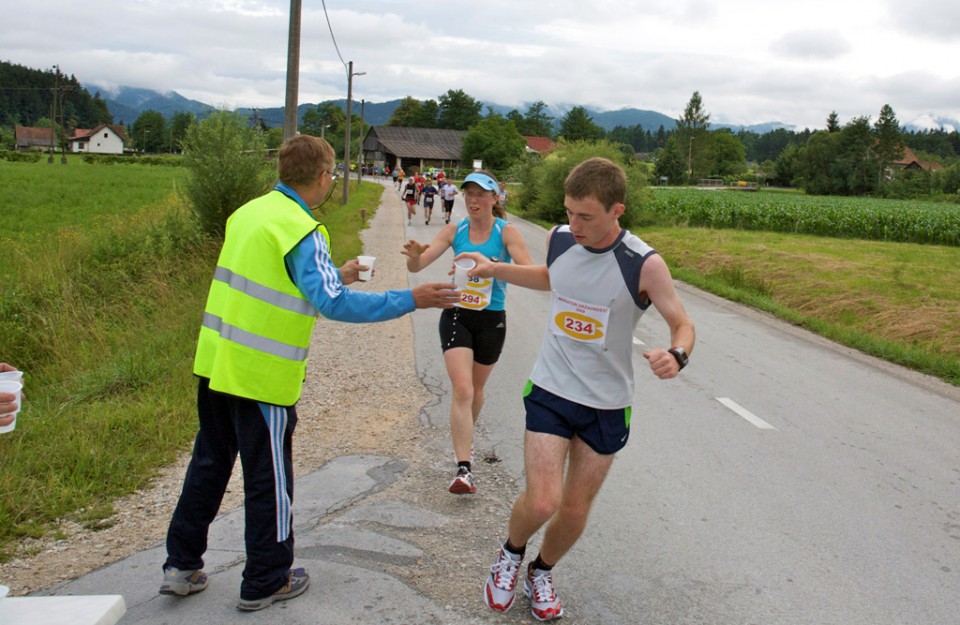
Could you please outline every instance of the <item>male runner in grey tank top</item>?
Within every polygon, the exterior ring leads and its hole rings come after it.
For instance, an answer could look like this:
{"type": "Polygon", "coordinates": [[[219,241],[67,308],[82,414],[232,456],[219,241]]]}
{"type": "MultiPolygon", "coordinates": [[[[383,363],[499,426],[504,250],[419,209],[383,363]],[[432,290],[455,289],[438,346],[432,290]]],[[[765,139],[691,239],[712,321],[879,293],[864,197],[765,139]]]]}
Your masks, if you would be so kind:
{"type": "Polygon", "coordinates": [[[507,538],[499,552],[484,589],[484,601],[492,610],[505,611],[512,607],[521,564],[528,540],[547,523],[539,554],[524,574],[524,591],[530,599],[532,615],[542,622],[561,617],[564,611],[554,587],[551,570],[576,542],[585,526],[590,507],[607,474],[615,453],[627,443],[634,390],[631,335],[642,314],[652,303],[670,327],[671,345],[650,349],[643,354],[656,378],[675,378],[694,348],[695,330],[674,287],[668,267],[660,255],[640,239],[620,227],[618,220],[625,210],[626,176],[621,168],[607,159],[591,158],[575,167],[564,183],[568,225],[554,228],[549,235],[547,264],[523,266],[492,262],[480,255],[470,255],[478,264],[471,274],[553,293],[550,314],[540,353],[523,394],[526,411],[525,455],[526,487],[513,506],[507,538]],[[563,476],[570,457],[567,479],[563,476]]]}

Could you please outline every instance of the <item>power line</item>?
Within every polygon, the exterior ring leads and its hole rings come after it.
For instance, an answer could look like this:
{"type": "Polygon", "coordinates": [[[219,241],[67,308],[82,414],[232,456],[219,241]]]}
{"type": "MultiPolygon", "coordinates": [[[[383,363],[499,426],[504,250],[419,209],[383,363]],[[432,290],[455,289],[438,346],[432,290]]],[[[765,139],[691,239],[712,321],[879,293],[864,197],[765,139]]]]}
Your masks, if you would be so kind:
{"type": "Polygon", "coordinates": [[[334,46],[338,56],[346,70],[347,68],[347,63],[343,59],[338,47],[332,28],[326,6],[325,1],[326,0],[322,0],[323,7],[325,16],[334,46]]]}

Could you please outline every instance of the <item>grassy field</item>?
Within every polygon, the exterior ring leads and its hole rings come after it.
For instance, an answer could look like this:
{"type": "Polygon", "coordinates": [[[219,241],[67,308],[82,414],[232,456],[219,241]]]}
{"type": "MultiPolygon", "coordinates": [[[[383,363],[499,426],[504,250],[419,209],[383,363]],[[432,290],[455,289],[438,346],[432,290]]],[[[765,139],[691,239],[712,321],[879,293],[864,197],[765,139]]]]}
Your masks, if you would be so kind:
{"type": "Polygon", "coordinates": [[[92,165],[84,163],[78,156],[70,155],[67,165],[60,165],[59,156],[52,165],[43,160],[39,163],[0,162],[0,226],[3,238],[9,238],[18,235],[46,235],[60,229],[80,226],[84,228],[115,215],[128,215],[174,190],[178,179],[184,175],[182,169],[175,167],[154,167],[134,164],[124,165],[92,165]],[[91,181],[97,186],[91,190],[91,181]]]}
{"type": "Polygon", "coordinates": [[[960,247],[850,240],[816,236],[701,228],[651,227],[637,231],[646,241],[663,252],[676,277],[727,298],[740,301],[862,351],[941,378],[960,386],[960,247]]]}
{"type": "MultiPolygon", "coordinates": [[[[172,191],[183,170],[167,167],[23,164],[0,161],[0,180],[18,189],[17,200],[0,197],[0,278],[0,359],[25,370],[27,398],[15,432],[0,436],[0,558],[9,557],[12,541],[51,532],[59,518],[70,518],[95,527],[112,514],[111,500],[142,485],[190,443],[195,432],[195,380],[190,371],[202,310],[220,243],[201,236],[192,214],[172,191]]],[[[332,232],[334,259],[340,264],[360,251],[360,206],[372,217],[379,202],[380,185],[368,184],[354,191],[348,206],[332,199],[321,218],[332,232]]]]}

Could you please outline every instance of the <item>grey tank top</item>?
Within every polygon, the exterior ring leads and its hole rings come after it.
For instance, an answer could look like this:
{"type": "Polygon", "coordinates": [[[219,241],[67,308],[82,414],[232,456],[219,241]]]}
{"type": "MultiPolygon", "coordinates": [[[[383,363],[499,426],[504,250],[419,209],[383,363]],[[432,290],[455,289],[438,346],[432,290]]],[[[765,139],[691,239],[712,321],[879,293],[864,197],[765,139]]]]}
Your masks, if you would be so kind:
{"type": "Polygon", "coordinates": [[[633,361],[633,335],[636,325],[651,302],[640,300],[639,280],[643,262],[656,251],[627,230],[622,230],[617,240],[606,249],[593,249],[577,244],[567,226],[561,226],[554,231],[549,244],[547,263],[553,292],[551,311],[539,356],[531,374],[531,382],[565,399],[593,408],[608,410],[624,408],[631,405],[634,392],[633,361]]]}

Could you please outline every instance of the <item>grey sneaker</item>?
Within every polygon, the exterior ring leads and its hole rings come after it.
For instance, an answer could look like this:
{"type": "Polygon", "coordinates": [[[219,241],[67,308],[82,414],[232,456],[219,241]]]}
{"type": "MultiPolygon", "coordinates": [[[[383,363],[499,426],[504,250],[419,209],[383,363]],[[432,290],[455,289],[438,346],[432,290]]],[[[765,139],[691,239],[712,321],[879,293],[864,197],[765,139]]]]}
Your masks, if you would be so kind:
{"type": "Polygon", "coordinates": [[[159,594],[170,595],[185,596],[203,591],[208,586],[208,579],[206,574],[201,570],[180,570],[174,567],[169,567],[164,570],[164,576],[159,590],[159,594]]]}
{"type": "Polygon", "coordinates": [[[261,610],[270,606],[276,601],[285,601],[296,597],[304,593],[308,587],[310,579],[304,568],[291,569],[291,571],[286,584],[270,596],[254,600],[247,600],[242,598],[237,605],[238,609],[244,611],[254,611],[261,610]]]}

